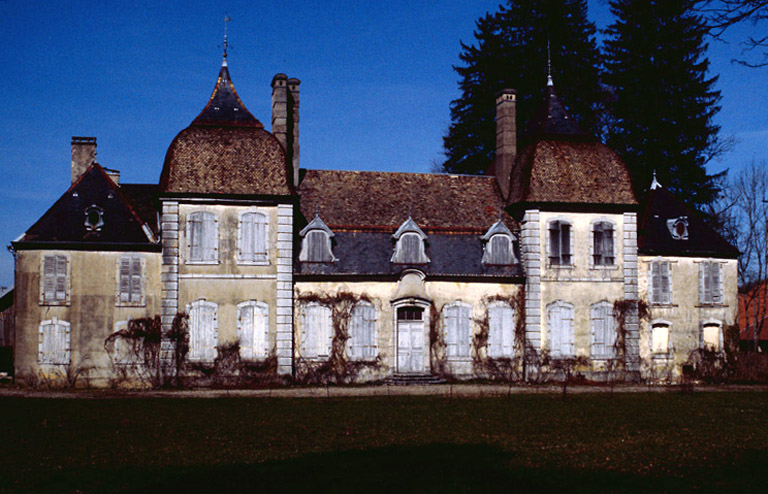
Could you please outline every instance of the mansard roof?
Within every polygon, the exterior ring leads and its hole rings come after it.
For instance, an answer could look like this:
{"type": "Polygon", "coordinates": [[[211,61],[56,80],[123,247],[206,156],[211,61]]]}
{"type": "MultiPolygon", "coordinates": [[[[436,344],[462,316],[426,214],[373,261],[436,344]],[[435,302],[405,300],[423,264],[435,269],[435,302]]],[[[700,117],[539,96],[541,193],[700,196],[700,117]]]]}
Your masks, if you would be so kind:
{"type": "Polygon", "coordinates": [[[737,258],[740,252],[703,220],[697,213],[688,208],[663,186],[658,186],[648,191],[645,196],[642,211],[639,219],[638,238],[638,249],[641,254],[667,256],[737,258]],[[673,238],[668,220],[674,220],[680,218],[685,218],[687,225],[687,238],[673,238]]]}
{"type": "Polygon", "coordinates": [[[177,135],[168,149],[160,179],[160,191],[162,195],[180,196],[189,195],[196,196],[214,194],[244,196],[287,196],[293,194],[292,175],[283,147],[245,107],[234,89],[225,60],[221,68],[213,94],[202,111],[189,126],[177,135]]]}
{"type": "MultiPolygon", "coordinates": [[[[342,230],[373,229],[394,233],[411,211],[412,220],[429,235],[436,231],[450,231],[483,234],[489,225],[498,219],[499,211],[504,205],[494,177],[439,174],[316,170],[305,170],[299,187],[300,205],[304,218],[312,218],[317,210],[327,225],[337,233],[342,230]]],[[[515,223],[511,217],[503,213],[504,221],[511,226],[515,223]]]]}
{"type": "Polygon", "coordinates": [[[18,249],[40,247],[109,250],[139,250],[157,247],[157,214],[152,203],[157,186],[141,184],[117,186],[99,164],[93,164],[18,241],[13,242],[13,246],[18,249]],[[94,210],[103,224],[96,228],[87,226],[86,217],[89,210],[94,210]]]}

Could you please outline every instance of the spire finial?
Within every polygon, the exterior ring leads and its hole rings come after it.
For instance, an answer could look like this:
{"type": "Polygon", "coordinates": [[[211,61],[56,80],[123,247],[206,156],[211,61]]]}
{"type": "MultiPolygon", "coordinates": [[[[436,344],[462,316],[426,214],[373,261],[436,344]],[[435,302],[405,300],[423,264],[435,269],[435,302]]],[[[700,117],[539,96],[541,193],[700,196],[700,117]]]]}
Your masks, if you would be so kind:
{"type": "Polygon", "coordinates": [[[224,25],[225,29],[224,30],[223,55],[223,61],[222,65],[225,66],[227,65],[227,49],[228,45],[227,28],[227,23],[232,20],[231,19],[225,12],[224,25]]]}
{"type": "Polygon", "coordinates": [[[650,188],[651,190],[655,190],[662,187],[662,185],[658,182],[656,174],[656,170],[654,168],[653,173],[653,177],[652,182],[650,188]]]}
{"type": "Polygon", "coordinates": [[[553,84],[553,80],[551,70],[551,63],[550,42],[548,38],[547,45],[547,69],[548,73],[547,78],[547,86],[552,88],[553,84]]]}

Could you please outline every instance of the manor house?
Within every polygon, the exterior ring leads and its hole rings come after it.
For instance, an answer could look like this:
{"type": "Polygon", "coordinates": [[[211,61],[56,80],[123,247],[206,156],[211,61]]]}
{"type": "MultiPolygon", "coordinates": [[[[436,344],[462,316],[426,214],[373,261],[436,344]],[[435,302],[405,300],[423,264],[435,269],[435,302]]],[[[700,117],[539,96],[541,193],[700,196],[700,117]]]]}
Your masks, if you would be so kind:
{"type": "Polygon", "coordinates": [[[71,185],[36,223],[11,244],[15,255],[15,374],[20,380],[35,374],[62,375],[75,366],[84,366],[91,381],[109,380],[121,366],[140,365],[134,343],[109,337],[127,328],[131,320],[159,316],[164,336],[171,333],[177,313],[188,315],[188,350],[183,357],[190,369],[216,366],[226,348],[235,348],[241,362],[271,362],[274,374],[296,378],[325,366],[354,368],[348,379],[382,380],[397,376],[493,377],[500,368],[523,380],[571,361],[575,371],[599,380],[618,364],[633,377],[674,376],[697,348],[723,349],[723,329],[735,322],[737,309],[736,250],[655,180],[643,198],[636,197],[626,167],[618,155],[571,121],[550,80],[539,117],[517,137],[515,90],[500,88],[496,102],[497,148],[486,176],[302,169],[299,165],[299,80],[278,73],[272,80],[271,132],[249,112],[234,89],[225,57],[210,99],[197,117],[170,142],[158,184],[121,184],[118,173],[97,163],[95,137],[72,138],[71,185]]]}

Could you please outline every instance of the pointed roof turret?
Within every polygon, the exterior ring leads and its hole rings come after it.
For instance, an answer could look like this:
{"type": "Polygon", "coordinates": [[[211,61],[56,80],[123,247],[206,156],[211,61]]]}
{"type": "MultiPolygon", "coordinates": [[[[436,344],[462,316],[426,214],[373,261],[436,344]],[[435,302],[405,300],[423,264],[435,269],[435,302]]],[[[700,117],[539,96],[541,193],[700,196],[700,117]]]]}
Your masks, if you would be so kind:
{"type": "Polygon", "coordinates": [[[225,50],[224,58],[214,90],[208,102],[202,111],[193,121],[191,125],[220,126],[238,126],[263,128],[263,124],[250,113],[242,102],[235,89],[229,74],[225,50]]]}
{"type": "Polygon", "coordinates": [[[547,80],[546,93],[546,97],[544,102],[530,124],[526,133],[530,138],[537,139],[561,139],[584,140],[595,140],[588,133],[584,132],[570,116],[566,110],[555,90],[551,72],[549,72],[547,80]]]}

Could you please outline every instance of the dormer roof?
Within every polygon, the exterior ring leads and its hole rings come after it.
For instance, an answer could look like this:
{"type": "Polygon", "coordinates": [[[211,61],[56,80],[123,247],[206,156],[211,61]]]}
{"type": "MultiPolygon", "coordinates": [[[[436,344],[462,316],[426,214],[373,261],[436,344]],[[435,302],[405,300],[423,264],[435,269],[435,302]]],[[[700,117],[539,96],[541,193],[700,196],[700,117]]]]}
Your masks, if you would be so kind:
{"type": "Polygon", "coordinates": [[[490,239],[494,235],[499,234],[509,235],[512,239],[514,236],[509,228],[505,225],[501,219],[500,219],[492,225],[489,229],[481,238],[486,241],[490,239]]]}
{"type": "Polygon", "coordinates": [[[393,235],[394,240],[399,240],[402,235],[409,232],[413,233],[417,233],[422,240],[426,240],[427,236],[410,216],[409,216],[407,220],[403,222],[397,230],[393,235]]]}
{"type": "Polygon", "coordinates": [[[305,236],[309,232],[313,230],[321,230],[327,233],[331,237],[335,236],[334,235],[333,231],[326,225],[317,213],[316,214],[312,221],[307,224],[300,232],[300,236],[305,236]]]}

